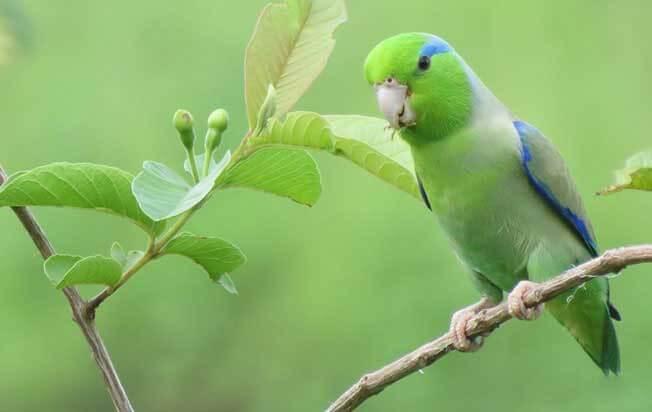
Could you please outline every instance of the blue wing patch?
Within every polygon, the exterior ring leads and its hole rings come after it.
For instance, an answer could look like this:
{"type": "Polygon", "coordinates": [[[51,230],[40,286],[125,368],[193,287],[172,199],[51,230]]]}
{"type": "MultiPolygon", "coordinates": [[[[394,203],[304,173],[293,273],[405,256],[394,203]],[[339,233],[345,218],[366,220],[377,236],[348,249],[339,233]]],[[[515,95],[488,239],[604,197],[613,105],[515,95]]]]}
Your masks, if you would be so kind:
{"type": "Polygon", "coordinates": [[[576,233],[586,245],[590,253],[594,256],[598,256],[597,246],[588,227],[587,222],[573,210],[561,203],[546,183],[536,176],[529,164],[533,160],[533,155],[528,144],[528,136],[534,133],[539,133],[534,127],[524,122],[518,120],[513,122],[519,136],[521,144],[521,162],[529,181],[538,194],[544,198],[549,206],[553,208],[576,233]]]}

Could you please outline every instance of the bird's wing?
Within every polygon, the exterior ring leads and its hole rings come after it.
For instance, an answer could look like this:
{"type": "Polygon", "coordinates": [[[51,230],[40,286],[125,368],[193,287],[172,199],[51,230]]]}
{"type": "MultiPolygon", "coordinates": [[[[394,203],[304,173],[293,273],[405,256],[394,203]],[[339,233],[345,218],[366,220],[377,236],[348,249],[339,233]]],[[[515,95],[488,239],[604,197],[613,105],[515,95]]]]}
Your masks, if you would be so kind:
{"type": "Polygon", "coordinates": [[[538,130],[527,123],[517,120],[513,122],[520,138],[521,146],[521,162],[528,179],[535,190],[577,235],[586,246],[592,256],[598,256],[598,250],[593,229],[585,211],[582,201],[566,165],[560,154],[549,140],[538,130]]]}

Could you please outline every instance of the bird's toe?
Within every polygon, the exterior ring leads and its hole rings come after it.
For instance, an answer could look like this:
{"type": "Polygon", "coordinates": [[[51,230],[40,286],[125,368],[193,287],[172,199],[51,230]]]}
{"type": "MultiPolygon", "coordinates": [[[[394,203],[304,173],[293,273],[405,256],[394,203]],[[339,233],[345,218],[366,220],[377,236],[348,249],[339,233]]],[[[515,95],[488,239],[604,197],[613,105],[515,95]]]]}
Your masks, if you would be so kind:
{"type": "Polygon", "coordinates": [[[451,320],[451,330],[454,340],[453,344],[456,350],[463,352],[472,352],[480,349],[483,343],[483,338],[479,336],[472,339],[467,336],[466,329],[468,322],[475,316],[476,311],[465,308],[454,313],[451,320]]]}
{"type": "Polygon", "coordinates": [[[526,307],[523,300],[525,295],[537,286],[536,282],[526,281],[520,281],[517,285],[508,295],[507,300],[508,310],[511,316],[521,320],[535,320],[541,315],[544,305],[542,304],[532,308],[526,307]]]}

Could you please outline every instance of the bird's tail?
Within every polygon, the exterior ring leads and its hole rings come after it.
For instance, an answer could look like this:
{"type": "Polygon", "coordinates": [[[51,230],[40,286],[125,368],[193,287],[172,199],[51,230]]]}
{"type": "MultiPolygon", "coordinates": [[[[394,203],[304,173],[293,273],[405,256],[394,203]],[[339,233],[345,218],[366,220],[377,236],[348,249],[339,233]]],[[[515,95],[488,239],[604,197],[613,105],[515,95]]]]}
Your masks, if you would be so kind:
{"type": "Polygon", "coordinates": [[[568,329],[585,351],[603,372],[606,376],[611,373],[618,375],[621,368],[619,346],[612,318],[620,320],[620,316],[613,306],[604,300],[603,287],[598,283],[605,279],[595,279],[546,303],[546,307],[560,323],[568,329]]]}

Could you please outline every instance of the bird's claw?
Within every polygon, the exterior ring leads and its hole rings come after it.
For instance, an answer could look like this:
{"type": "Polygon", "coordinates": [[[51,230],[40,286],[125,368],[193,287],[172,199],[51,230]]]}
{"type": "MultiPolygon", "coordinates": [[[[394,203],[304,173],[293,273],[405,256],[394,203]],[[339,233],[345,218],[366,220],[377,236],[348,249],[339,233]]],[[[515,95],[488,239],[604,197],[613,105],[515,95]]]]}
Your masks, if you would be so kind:
{"type": "Polygon", "coordinates": [[[465,308],[454,313],[451,320],[451,331],[454,338],[454,342],[453,344],[456,350],[462,352],[474,352],[481,348],[483,341],[483,337],[477,337],[471,340],[466,334],[466,327],[470,319],[475,316],[476,313],[465,308]]]}
{"type": "Polygon", "coordinates": [[[511,316],[520,320],[535,320],[540,316],[544,308],[544,304],[540,304],[533,308],[526,307],[523,301],[524,296],[537,286],[536,283],[529,281],[521,281],[516,286],[509,294],[507,298],[508,311],[511,316]]]}
{"type": "Polygon", "coordinates": [[[485,297],[479,304],[475,304],[457,311],[452,315],[450,330],[454,340],[453,345],[457,351],[464,352],[474,352],[481,348],[484,342],[483,335],[477,336],[472,339],[469,338],[466,333],[466,328],[470,320],[482,310],[494,305],[485,297]]]}
{"type": "Polygon", "coordinates": [[[384,132],[386,133],[390,133],[390,141],[393,141],[398,131],[397,129],[391,126],[392,125],[388,123],[384,128],[384,132]]]}

